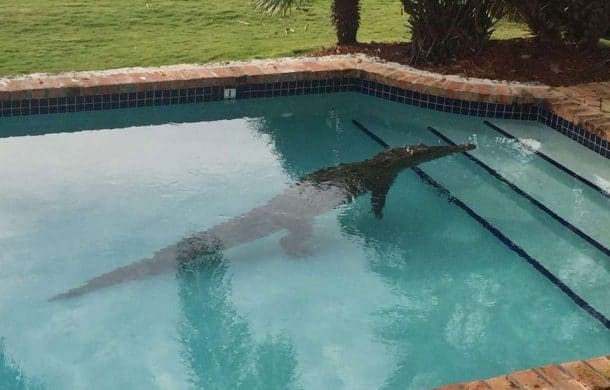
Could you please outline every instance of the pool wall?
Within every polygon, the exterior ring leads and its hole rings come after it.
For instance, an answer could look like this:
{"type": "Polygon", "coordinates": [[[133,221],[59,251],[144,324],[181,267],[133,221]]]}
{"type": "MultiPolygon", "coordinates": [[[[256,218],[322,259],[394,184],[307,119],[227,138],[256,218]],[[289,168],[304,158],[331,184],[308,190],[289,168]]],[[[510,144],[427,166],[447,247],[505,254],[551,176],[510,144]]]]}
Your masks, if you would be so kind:
{"type": "Polygon", "coordinates": [[[204,66],[189,65],[160,68],[135,68],[98,72],[82,72],[60,75],[31,75],[20,78],[0,79],[0,117],[4,117],[193,103],[235,99],[286,96],[354,91],[413,106],[465,115],[493,118],[537,120],[569,137],[606,158],[610,158],[610,123],[602,113],[592,115],[579,109],[579,103],[569,96],[551,87],[536,85],[447,76],[417,70],[403,65],[381,62],[362,56],[332,56],[317,58],[304,58],[204,66]]]}

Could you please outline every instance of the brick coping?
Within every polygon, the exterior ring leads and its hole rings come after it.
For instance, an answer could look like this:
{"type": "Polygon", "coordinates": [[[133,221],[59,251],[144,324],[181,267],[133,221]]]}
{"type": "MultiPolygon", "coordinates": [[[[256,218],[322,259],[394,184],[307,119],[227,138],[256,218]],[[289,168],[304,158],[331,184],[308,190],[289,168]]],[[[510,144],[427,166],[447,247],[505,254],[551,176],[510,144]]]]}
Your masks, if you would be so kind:
{"type": "Polygon", "coordinates": [[[468,77],[464,77],[457,75],[444,75],[412,67],[407,65],[390,62],[362,54],[344,54],[340,55],[330,55],[318,57],[307,56],[303,57],[283,57],[271,59],[257,59],[245,61],[225,61],[200,64],[193,63],[177,64],[152,67],[130,67],[118,68],[96,71],[71,71],[56,73],[34,73],[30,74],[0,77],[0,83],[13,80],[23,80],[35,78],[68,77],[92,77],[137,72],[176,71],[204,68],[237,68],[250,65],[264,67],[269,66],[273,67],[298,63],[345,61],[360,63],[365,62],[388,65],[418,75],[444,78],[455,81],[467,81],[488,84],[503,84],[519,86],[546,87],[542,84],[534,82],[516,82],[505,80],[497,80],[468,77]]]}
{"type": "MultiPolygon", "coordinates": [[[[394,63],[384,62],[362,55],[344,55],[313,58],[309,57],[202,65],[178,65],[155,68],[127,68],[95,72],[73,72],[54,75],[44,74],[34,74],[20,77],[0,79],[0,103],[41,99],[90,96],[216,86],[223,88],[252,84],[298,81],[340,77],[344,78],[365,79],[392,87],[440,98],[489,104],[520,105],[534,105],[542,108],[604,141],[610,141],[610,113],[603,112],[600,105],[599,110],[587,103],[571,89],[549,87],[542,85],[489,80],[437,74],[394,63]]],[[[608,142],[603,146],[604,154],[608,151],[608,142]]]]}
{"type": "Polygon", "coordinates": [[[518,371],[488,379],[439,387],[437,390],[455,390],[484,389],[488,390],[515,389],[539,389],[594,390],[610,389],[610,356],[603,356],[580,361],[575,361],[554,365],[549,365],[522,371],[518,371]]]}
{"type": "Polygon", "coordinates": [[[163,89],[173,81],[177,87],[203,80],[208,81],[207,85],[234,86],[250,82],[269,81],[288,81],[311,77],[313,72],[321,75],[325,72],[335,73],[339,71],[357,77],[367,73],[381,76],[380,81],[394,80],[396,85],[401,84],[426,93],[426,86],[437,87],[429,92],[453,89],[460,93],[455,87],[469,85],[475,86],[466,97],[476,101],[506,103],[530,103],[541,100],[549,88],[539,84],[502,81],[474,78],[467,78],[455,75],[443,75],[395,63],[385,62],[363,55],[337,55],[313,58],[309,57],[285,58],[270,60],[237,61],[220,63],[174,65],[158,67],[144,67],[122,68],[100,71],[65,72],[57,74],[39,73],[21,76],[0,78],[0,100],[17,100],[30,97],[81,96],[103,92],[92,88],[97,87],[113,93],[141,91],[163,89]],[[80,89],[64,92],[54,90],[67,88],[80,89]],[[395,72],[394,77],[383,78],[395,72]],[[494,94],[492,88],[498,87],[494,94]]]}

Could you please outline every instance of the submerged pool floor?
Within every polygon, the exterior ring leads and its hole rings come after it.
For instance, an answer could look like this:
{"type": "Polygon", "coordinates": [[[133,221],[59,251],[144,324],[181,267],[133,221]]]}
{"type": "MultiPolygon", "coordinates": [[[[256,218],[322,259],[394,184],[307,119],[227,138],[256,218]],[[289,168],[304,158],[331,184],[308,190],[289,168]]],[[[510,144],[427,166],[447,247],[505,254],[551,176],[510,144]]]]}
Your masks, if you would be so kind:
{"type": "Polygon", "coordinates": [[[602,319],[610,317],[610,259],[603,249],[610,247],[610,202],[603,190],[610,189],[610,162],[537,122],[497,120],[493,123],[602,189],[601,193],[485,125],[482,119],[407,107],[354,93],[334,94],[0,119],[0,314],[0,388],[283,388],[422,388],[498,375],[508,371],[609,353],[610,333],[602,319]],[[479,147],[470,153],[575,229],[571,229],[464,155],[455,155],[423,164],[419,168],[447,191],[440,191],[409,169],[400,175],[389,193],[383,219],[374,218],[368,195],[316,219],[308,257],[296,258],[286,255],[279,244],[282,232],[230,249],[198,266],[104,289],[77,298],[48,302],[51,297],[96,276],[146,257],[191,233],[204,230],[262,204],[307,173],[329,166],[369,158],[382,148],[351,123],[356,119],[392,146],[422,143],[445,144],[428,126],[455,142],[475,142],[479,147]],[[456,198],[549,272],[602,317],[597,317],[455,202],[456,198]]]}

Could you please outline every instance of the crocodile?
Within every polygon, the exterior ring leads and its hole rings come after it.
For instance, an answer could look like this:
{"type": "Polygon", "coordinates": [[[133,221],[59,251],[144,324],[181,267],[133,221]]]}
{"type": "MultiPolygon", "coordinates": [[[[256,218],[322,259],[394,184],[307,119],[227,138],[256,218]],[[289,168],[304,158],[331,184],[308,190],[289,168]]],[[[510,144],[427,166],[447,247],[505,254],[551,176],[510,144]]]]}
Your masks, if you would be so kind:
{"type": "Polygon", "coordinates": [[[364,161],[337,164],[337,166],[321,169],[304,176],[281,194],[274,197],[264,204],[236,217],[205,230],[191,235],[154,253],[153,256],[113,270],[89,280],[82,285],[55,296],[51,300],[77,296],[102,288],[172,271],[182,266],[187,266],[208,255],[285,230],[287,234],[280,239],[280,244],[284,251],[293,256],[306,256],[308,251],[305,244],[312,236],[312,221],[314,217],[321,215],[343,204],[350,203],[354,198],[371,192],[372,211],[377,218],[382,218],[387,195],[398,174],[404,169],[413,167],[421,163],[455,153],[464,152],[475,148],[474,144],[466,144],[450,146],[429,146],[419,145],[389,148],[364,161]]]}

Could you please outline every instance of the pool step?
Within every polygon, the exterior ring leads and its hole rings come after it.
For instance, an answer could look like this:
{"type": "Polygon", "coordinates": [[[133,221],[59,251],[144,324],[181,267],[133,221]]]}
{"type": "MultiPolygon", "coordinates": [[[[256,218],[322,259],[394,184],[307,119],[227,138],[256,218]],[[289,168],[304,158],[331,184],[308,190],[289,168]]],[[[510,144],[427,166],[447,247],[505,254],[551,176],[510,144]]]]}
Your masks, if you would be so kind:
{"type": "Polygon", "coordinates": [[[507,132],[498,126],[486,120],[483,123],[490,128],[494,130],[506,138],[513,140],[523,147],[561,171],[603,195],[608,198],[610,198],[610,194],[605,190],[594,183],[573,171],[562,164],[556,161],[545,154],[532,148],[517,138],[507,132]]]}
{"type": "MultiPolygon", "coordinates": [[[[533,204],[539,209],[545,213],[597,249],[606,255],[610,257],[610,249],[605,247],[605,246],[582,231],[554,212],[542,203],[538,201],[513,183],[508,180],[492,168],[468,152],[464,152],[463,155],[486,171],[498,180],[507,186],[512,190],[533,204]]],[[[429,131],[449,145],[455,145],[457,144],[434,128],[432,127],[428,127],[429,131]]]]}
{"type": "Polygon", "coordinates": [[[479,389],[560,389],[572,390],[583,389],[610,389],[610,356],[604,356],[581,361],[575,361],[554,365],[550,365],[511,373],[487,379],[438,387],[437,390],[479,389]]]}
{"type": "MultiPolygon", "coordinates": [[[[447,197],[448,201],[459,207],[507,247],[518,255],[544,277],[558,288],[577,305],[601,323],[606,329],[610,329],[610,319],[606,317],[610,310],[605,292],[607,286],[601,279],[595,284],[591,279],[581,280],[573,278],[570,274],[565,272],[567,265],[563,259],[570,255],[572,249],[576,249],[579,244],[580,240],[573,244],[567,241],[563,244],[570,245],[561,250],[552,239],[548,241],[550,237],[547,233],[536,242],[541,245],[532,247],[532,242],[526,233],[525,237],[520,230],[514,230],[503,215],[497,215],[498,203],[494,201],[490,203],[488,199],[504,199],[504,195],[500,192],[496,193],[496,182],[487,189],[493,189],[495,195],[488,196],[486,200],[473,200],[468,192],[464,193],[460,190],[461,184],[465,179],[466,171],[457,174],[444,165],[442,169],[434,169],[434,163],[428,163],[434,172],[432,176],[417,166],[411,168],[424,182],[434,187],[447,197]],[[563,281],[556,275],[567,275],[569,280],[563,281]],[[602,293],[596,293],[596,288],[604,289],[602,293]],[[546,245],[541,243],[546,241],[546,245]]],[[[352,120],[353,124],[382,147],[386,148],[390,146],[373,132],[357,120],[352,120]]],[[[600,273],[605,273],[605,262],[597,258],[607,254],[607,249],[601,245],[601,253],[595,253],[593,257],[587,256],[586,261],[598,267],[600,273]]],[[[531,218],[527,208],[523,209],[513,209],[511,213],[513,217],[520,216],[524,222],[531,218]]],[[[474,177],[470,177],[471,183],[483,183],[474,180],[474,177]]],[[[483,187],[479,187],[477,193],[483,192],[483,187]]]]}

